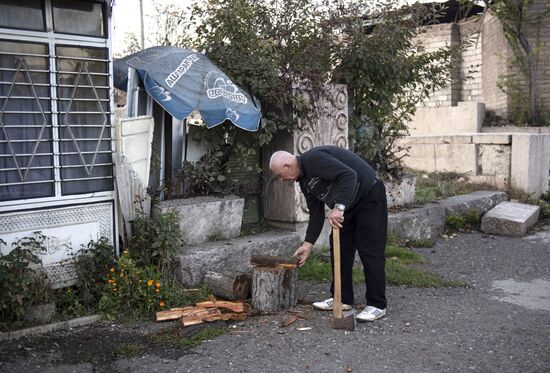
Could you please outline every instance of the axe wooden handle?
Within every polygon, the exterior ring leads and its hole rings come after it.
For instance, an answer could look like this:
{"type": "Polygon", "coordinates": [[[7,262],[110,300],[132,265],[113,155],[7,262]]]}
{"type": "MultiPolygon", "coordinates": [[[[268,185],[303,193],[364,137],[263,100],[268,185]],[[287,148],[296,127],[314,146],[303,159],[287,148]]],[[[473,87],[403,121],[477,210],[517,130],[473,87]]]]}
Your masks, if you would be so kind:
{"type": "Polygon", "coordinates": [[[342,311],[341,281],[340,246],[340,236],[338,228],[333,228],[332,232],[333,236],[333,257],[334,261],[333,266],[334,293],[333,300],[333,317],[339,319],[343,318],[342,311]]]}

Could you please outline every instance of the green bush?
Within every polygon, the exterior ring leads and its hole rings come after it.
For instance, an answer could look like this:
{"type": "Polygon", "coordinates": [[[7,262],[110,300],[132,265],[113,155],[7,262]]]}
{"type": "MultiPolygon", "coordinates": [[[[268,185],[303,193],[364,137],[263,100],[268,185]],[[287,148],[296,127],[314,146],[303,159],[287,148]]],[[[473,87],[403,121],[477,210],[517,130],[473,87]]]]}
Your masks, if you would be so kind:
{"type": "Polygon", "coordinates": [[[164,308],[166,305],[164,294],[164,289],[160,280],[160,277],[154,266],[139,267],[135,260],[129,257],[128,251],[124,251],[115,261],[113,265],[104,276],[102,295],[99,302],[99,309],[108,319],[131,318],[137,318],[150,315],[155,311],[164,308]]]}
{"type": "MultiPolygon", "coordinates": [[[[21,238],[16,242],[12,244],[12,249],[8,254],[4,255],[0,254],[0,320],[4,323],[8,323],[21,320],[28,305],[35,304],[47,301],[53,296],[51,288],[44,273],[40,269],[41,261],[37,254],[45,252],[44,242],[47,238],[39,232],[35,232],[33,236],[21,238]]],[[[0,239],[0,244],[6,245],[7,243],[0,239]]]]}
{"type": "Polygon", "coordinates": [[[466,218],[460,215],[454,214],[450,214],[446,216],[445,221],[447,228],[451,229],[452,230],[457,230],[461,229],[465,227],[467,223],[466,218]]]}
{"type": "Polygon", "coordinates": [[[169,271],[173,256],[180,247],[184,244],[185,240],[179,226],[180,219],[179,214],[176,210],[171,210],[165,213],[162,213],[152,219],[144,215],[138,216],[132,223],[132,231],[130,256],[141,265],[145,266],[154,265],[159,271],[167,273],[169,271]]]}

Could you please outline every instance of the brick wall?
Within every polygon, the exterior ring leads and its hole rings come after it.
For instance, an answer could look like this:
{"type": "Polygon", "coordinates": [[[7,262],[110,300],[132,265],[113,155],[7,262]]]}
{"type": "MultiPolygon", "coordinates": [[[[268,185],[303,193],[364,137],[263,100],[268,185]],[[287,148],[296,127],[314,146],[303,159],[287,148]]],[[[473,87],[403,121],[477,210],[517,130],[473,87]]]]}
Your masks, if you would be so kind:
{"type": "Polygon", "coordinates": [[[536,0],[528,7],[528,17],[531,21],[526,24],[525,32],[531,46],[539,48],[539,52],[536,77],[537,81],[537,95],[540,99],[539,104],[545,112],[547,116],[550,116],[550,15],[537,20],[536,17],[541,15],[544,11],[550,7],[550,1],[546,0],[536,0]]]}
{"type": "MultiPolygon", "coordinates": [[[[426,27],[424,32],[418,36],[418,38],[427,53],[450,45],[454,45],[458,44],[460,37],[458,27],[454,24],[440,24],[426,27]]],[[[452,78],[453,82],[446,87],[437,91],[430,95],[428,99],[421,104],[421,106],[432,107],[436,107],[455,106],[459,100],[460,90],[456,87],[456,82],[460,77],[457,75],[452,78]]]]}
{"type": "Polygon", "coordinates": [[[497,85],[499,77],[508,74],[508,60],[510,51],[506,40],[503,34],[501,25],[499,20],[490,13],[487,13],[485,19],[482,30],[483,34],[482,47],[482,77],[483,101],[485,102],[487,111],[495,113],[499,115],[506,115],[508,104],[506,95],[497,85]]]}
{"type": "Polygon", "coordinates": [[[482,78],[482,71],[481,67],[482,61],[482,41],[483,35],[480,31],[480,23],[478,19],[459,23],[460,37],[461,42],[467,45],[463,53],[459,71],[459,81],[456,83],[460,85],[459,93],[459,101],[470,101],[479,102],[483,101],[482,78]]]}

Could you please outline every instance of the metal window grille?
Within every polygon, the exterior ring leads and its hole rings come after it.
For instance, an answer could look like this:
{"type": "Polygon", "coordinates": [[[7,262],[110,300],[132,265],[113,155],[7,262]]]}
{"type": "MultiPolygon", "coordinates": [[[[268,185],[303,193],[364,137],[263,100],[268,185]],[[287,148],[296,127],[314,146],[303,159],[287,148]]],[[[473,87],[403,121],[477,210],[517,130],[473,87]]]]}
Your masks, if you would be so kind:
{"type": "Polygon", "coordinates": [[[55,197],[109,191],[113,189],[110,95],[109,48],[85,47],[54,42],[44,43],[0,40],[0,201],[47,197],[55,197]]]}

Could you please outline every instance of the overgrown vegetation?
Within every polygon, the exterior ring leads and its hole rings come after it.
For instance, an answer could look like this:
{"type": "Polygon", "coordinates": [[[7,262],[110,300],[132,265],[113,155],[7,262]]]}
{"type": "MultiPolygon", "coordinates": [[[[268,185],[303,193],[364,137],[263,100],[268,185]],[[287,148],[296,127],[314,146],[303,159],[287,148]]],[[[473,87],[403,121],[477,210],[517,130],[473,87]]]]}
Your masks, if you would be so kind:
{"type": "Polygon", "coordinates": [[[473,208],[462,214],[458,214],[450,213],[452,214],[447,214],[445,219],[446,227],[451,230],[454,231],[465,229],[474,230],[478,230],[480,226],[481,222],[481,215],[477,209],[473,208]]]}
{"type": "MultiPolygon", "coordinates": [[[[26,310],[29,305],[45,303],[52,301],[54,293],[41,266],[41,261],[39,255],[45,253],[45,245],[46,237],[39,232],[35,232],[32,236],[22,238],[12,244],[11,251],[5,255],[0,254],[0,322],[4,325],[15,322],[22,322],[26,310]]],[[[0,245],[6,245],[6,242],[0,239],[0,245]]]]}
{"type": "MultiPolygon", "coordinates": [[[[467,286],[463,282],[452,280],[444,279],[434,274],[420,268],[417,266],[425,264],[424,258],[419,254],[409,249],[389,244],[386,248],[386,280],[389,285],[417,287],[423,288],[430,287],[460,287],[467,286]]],[[[331,281],[331,264],[322,258],[322,253],[313,253],[299,270],[298,274],[300,279],[318,282],[327,282],[331,281]]],[[[352,278],[354,283],[359,283],[364,282],[364,275],[362,269],[358,266],[354,266],[352,278]]]]}
{"type": "Polygon", "coordinates": [[[210,292],[205,287],[189,290],[182,288],[170,271],[169,261],[173,254],[173,245],[177,245],[181,237],[177,234],[171,234],[176,228],[179,233],[179,219],[176,213],[162,214],[153,221],[148,220],[140,221],[138,226],[147,229],[139,238],[142,245],[133,258],[130,254],[132,250],[126,250],[117,258],[113,247],[105,237],[91,242],[76,253],[65,264],[68,271],[74,271],[77,278],[76,284],[62,289],[53,290],[45,273],[41,268],[40,253],[44,252],[46,237],[37,231],[33,236],[23,238],[16,242],[9,254],[0,256],[0,321],[2,328],[12,328],[23,324],[23,317],[28,306],[55,301],[58,318],[76,317],[101,311],[108,319],[128,320],[152,317],[154,312],[164,308],[192,304],[207,299],[210,292]]]}
{"type": "Polygon", "coordinates": [[[510,74],[500,77],[498,85],[507,95],[509,100],[511,117],[516,125],[550,125],[550,117],[543,105],[543,100],[538,94],[537,70],[541,55],[542,46],[540,38],[541,27],[548,19],[550,12],[550,7],[546,7],[538,14],[531,14],[530,7],[536,2],[533,0],[484,0],[485,4],[500,21],[503,28],[504,35],[513,53],[511,64],[515,67],[515,71],[510,74]],[[528,25],[535,28],[534,35],[529,35],[528,25]],[[528,36],[535,36],[531,41],[528,36]]]}
{"type": "Polygon", "coordinates": [[[179,213],[175,210],[171,210],[167,212],[159,214],[151,218],[142,214],[137,217],[132,223],[132,236],[130,240],[131,251],[129,249],[130,257],[138,262],[141,266],[155,266],[160,272],[169,273],[172,259],[177,250],[184,244],[185,239],[179,227],[180,218],[179,213]]]}
{"type": "Polygon", "coordinates": [[[415,193],[415,198],[417,203],[424,203],[446,198],[456,195],[469,193],[478,190],[494,190],[494,186],[486,184],[472,183],[468,181],[467,175],[451,172],[419,173],[421,172],[407,171],[414,173],[417,177],[415,193]]]}

